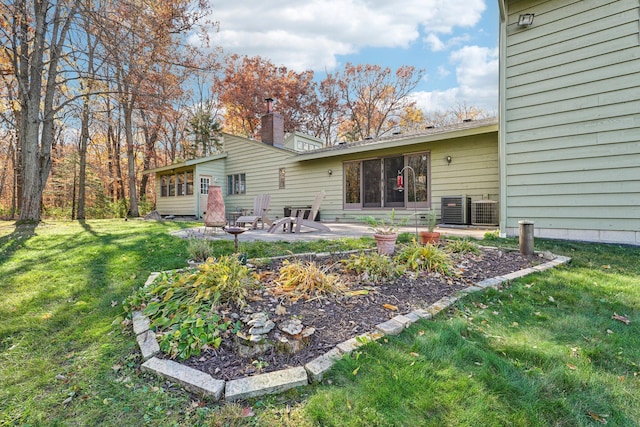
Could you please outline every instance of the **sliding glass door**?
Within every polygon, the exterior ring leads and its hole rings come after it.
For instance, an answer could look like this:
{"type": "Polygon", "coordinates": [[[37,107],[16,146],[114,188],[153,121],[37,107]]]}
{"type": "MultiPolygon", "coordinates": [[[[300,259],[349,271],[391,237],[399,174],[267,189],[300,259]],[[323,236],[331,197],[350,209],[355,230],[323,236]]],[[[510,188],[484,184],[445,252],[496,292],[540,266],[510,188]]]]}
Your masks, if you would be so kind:
{"type": "Polygon", "coordinates": [[[345,162],[344,166],[344,209],[383,208],[394,208],[413,207],[415,203],[417,207],[428,207],[429,201],[429,153],[419,153],[414,154],[345,162]],[[403,187],[398,187],[398,175],[403,170],[403,187]],[[409,169],[404,166],[411,166],[415,172],[415,198],[414,195],[414,178],[409,169]]]}

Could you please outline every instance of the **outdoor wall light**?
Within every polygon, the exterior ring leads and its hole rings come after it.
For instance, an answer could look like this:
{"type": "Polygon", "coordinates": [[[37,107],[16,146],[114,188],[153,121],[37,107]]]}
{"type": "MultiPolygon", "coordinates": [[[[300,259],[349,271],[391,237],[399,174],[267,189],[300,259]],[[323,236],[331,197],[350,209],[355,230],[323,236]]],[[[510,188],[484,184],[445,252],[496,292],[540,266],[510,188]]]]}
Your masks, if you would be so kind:
{"type": "Polygon", "coordinates": [[[446,157],[446,160],[448,164],[450,164],[452,160],[452,155],[451,157],[450,155],[446,157]]]}
{"type": "Polygon", "coordinates": [[[327,172],[329,176],[331,176],[333,172],[332,173],[332,169],[328,169],[328,171],[327,172]]]}
{"type": "Polygon", "coordinates": [[[523,14],[519,15],[518,22],[518,26],[523,27],[528,27],[532,25],[533,23],[534,18],[534,14],[532,13],[526,13],[528,14],[523,14]]]}

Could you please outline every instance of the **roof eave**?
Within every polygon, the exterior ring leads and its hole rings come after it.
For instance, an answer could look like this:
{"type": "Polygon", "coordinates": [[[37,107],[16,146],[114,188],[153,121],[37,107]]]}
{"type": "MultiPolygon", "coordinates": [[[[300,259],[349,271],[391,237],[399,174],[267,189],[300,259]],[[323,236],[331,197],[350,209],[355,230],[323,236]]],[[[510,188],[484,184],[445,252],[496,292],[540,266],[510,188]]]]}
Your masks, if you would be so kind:
{"type": "Polygon", "coordinates": [[[187,160],[183,162],[173,164],[161,167],[145,170],[141,173],[145,174],[149,174],[167,171],[183,168],[206,162],[220,159],[228,157],[226,153],[223,153],[212,156],[204,157],[196,159],[187,160]]]}
{"type": "Polygon", "coordinates": [[[343,148],[329,151],[321,151],[296,155],[296,160],[301,161],[313,160],[323,158],[343,156],[343,155],[360,153],[374,151],[401,146],[407,146],[411,145],[435,142],[450,139],[454,139],[494,132],[498,132],[498,122],[493,122],[486,125],[443,132],[435,132],[431,134],[425,134],[410,136],[400,137],[390,140],[374,142],[370,144],[353,146],[343,148]]]}

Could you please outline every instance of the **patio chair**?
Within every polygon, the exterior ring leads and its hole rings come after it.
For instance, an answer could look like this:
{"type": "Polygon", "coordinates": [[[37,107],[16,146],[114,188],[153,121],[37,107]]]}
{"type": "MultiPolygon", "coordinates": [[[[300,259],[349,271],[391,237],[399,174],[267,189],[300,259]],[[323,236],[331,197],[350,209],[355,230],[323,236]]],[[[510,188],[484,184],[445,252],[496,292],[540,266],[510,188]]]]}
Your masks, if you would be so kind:
{"type": "Polygon", "coordinates": [[[224,228],[227,224],[225,211],[225,207],[220,186],[209,186],[207,201],[207,207],[204,220],[205,230],[204,228],[204,233],[206,236],[208,228],[213,228],[215,233],[217,228],[224,228]]]}
{"type": "Polygon", "coordinates": [[[280,228],[287,232],[294,232],[294,225],[295,227],[295,232],[299,233],[302,226],[308,227],[322,231],[331,231],[329,227],[315,220],[323,199],[326,193],[322,191],[317,194],[311,208],[291,208],[291,216],[280,219],[274,222],[271,225],[268,231],[269,233],[273,233],[280,228]]]}
{"type": "Polygon", "coordinates": [[[273,223],[266,217],[269,210],[270,198],[270,194],[260,194],[255,196],[252,214],[238,217],[235,222],[237,226],[241,225],[246,226],[247,222],[251,224],[251,229],[256,229],[259,222],[261,223],[261,228],[264,228],[265,221],[268,224],[273,223]]]}

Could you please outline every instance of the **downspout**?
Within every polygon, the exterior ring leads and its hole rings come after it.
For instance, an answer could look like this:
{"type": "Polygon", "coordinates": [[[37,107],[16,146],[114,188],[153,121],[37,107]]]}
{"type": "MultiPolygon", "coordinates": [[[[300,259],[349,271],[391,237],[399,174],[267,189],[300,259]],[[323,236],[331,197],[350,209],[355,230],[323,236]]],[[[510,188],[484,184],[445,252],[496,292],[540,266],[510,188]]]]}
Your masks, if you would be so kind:
{"type": "Polygon", "coordinates": [[[499,9],[500,13],[500,21],[501,23],[505,21],[506,21],[506,13],[505,0],[498,0],[499,9]]]}
{"type": "Polygon", "coordinates": [[[507,219],[507,193],[506,152],[506,108],[505,104],[506,100],[506,42],[507,14],[505,0],[498,0],[500,13],[499,28],[499,81],[498,134],[499,173],[500,193],[499,213],[500,237],[506,237],[507,219]]]}

